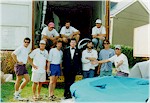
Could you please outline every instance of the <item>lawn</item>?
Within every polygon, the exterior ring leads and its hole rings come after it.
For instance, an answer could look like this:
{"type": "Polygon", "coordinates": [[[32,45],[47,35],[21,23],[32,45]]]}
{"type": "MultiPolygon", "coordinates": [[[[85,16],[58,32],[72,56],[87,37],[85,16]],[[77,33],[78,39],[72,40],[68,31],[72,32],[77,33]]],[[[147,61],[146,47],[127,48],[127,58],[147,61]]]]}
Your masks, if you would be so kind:
{"type": "MultiPolygon", "coordinates": [[[[4,102],[16,102],[13,98],[14,88],[14,84],[16,83],[10,82],[5,82],[5,83],[1,85],[1,98],[3,101],[4,102]]],[[[32,82],[30,81],[23,90],[22,89],[21,96],[24,98],[30,98],[28,99],[32,98],[32,82]]],[[[64,90],[63,88],[64,84],[62,83],[57,83],[57,86],[55,91],[55,95],[61,98],[62,97],[63,97],[64,90]]],[[[41,95],[45,97],[49,96],[48,95],[48,85],[44,84],[41,90],[41,95]]],[[[31,69],[28,69],[28,71],[31,78],[31,69]]]]}
{"type": "MultiPolygon", "coordinates": [[[[14,98],[13,100],[14,87],[14,83],[10,82],[7,82],[1,85],[1,97],[4,103],[5,102],[15,102],[14,98]]],[[[31,85],[32,87],[32,82],[28,82],[30,83],[28,84],[27,85],[22,91],[21,96],[24,98],[32,98],[32,89],[31,85]]],[[[64,89],[59,87],[57,87],[55,91],[55,95],[61,98],[62,96],[63,98],[63,95],[64,89]]],[[[41,95],[48,96],[48,89],[45,85],[44,87],[42,87],[41,91],[41,95]]]]}
{"type": "MultiPolygon", "coordinates": [[[[17,102],[13,99],[14,87],[14,83],[12,82],[7,82],[1,85],[1,97],[4,103],[5,102],[17,102]]],[[[21,95],[23,98],[27,98],[31,99],[33,94],[32,93],[32,82],[30,81],[23,90],[22,89],[21,95]]],[[[55,90],[55,94],[56,96],[61,98],[63,97],[64,89],[64,83],[57,83],[56,89],[55,90]]],[[[41,94],[43,98],[44,97],[45,99],[45,96],[47,100],[48,97],[48,85],[44,84],[41,90],[41,94]]],[[[31,78],[31,69],[28,69],[28,72],[31,78]]],[[[113,68],[113,75],[115,75],[115,72],[113,68]]],[[[42,100],[45,102],[49,102],[46,100],[42,100]]],[[[15,80],[15,77],[14,78],[15,80]]]]}

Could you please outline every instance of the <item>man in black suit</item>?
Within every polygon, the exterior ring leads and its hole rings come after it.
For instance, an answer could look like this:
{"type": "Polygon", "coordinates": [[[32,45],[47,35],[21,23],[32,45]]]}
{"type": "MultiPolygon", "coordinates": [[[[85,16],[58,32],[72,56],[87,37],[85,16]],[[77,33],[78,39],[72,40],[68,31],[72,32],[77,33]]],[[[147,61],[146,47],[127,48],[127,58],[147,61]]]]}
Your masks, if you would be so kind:
{"type": "Polygon", "coordinates": [[[70,43],[70,47],[64,50],[63,55],[63,62],[64,70],[65,86],[64,95],[65,99],[71,98],[70,86],[74,83],[76,74],[81,70],[81,54],[80,49],[79,51],[76,47],[76,43],[77,44],[75,39],[71,39],[70,43]]]}

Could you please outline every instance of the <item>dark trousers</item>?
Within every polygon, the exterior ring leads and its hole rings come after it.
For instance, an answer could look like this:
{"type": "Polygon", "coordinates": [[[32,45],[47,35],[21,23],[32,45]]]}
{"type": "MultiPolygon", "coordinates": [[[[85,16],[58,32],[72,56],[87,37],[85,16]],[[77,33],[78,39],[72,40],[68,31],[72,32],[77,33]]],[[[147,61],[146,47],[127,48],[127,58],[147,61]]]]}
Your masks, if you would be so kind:
{"type": "Polygon", "coordinates": [[[72,71],[68,72],[65,73],[64,71],[65,86],[64,91],[64,97],[71,97],[70,87],[74,82],[75,80],[76,72],[72,71]]]}

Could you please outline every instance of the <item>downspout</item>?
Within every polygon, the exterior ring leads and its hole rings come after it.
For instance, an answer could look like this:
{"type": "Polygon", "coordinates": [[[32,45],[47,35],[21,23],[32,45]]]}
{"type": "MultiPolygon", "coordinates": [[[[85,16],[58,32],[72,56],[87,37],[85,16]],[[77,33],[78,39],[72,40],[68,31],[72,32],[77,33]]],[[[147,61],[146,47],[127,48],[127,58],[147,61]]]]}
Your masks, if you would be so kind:
{"type": "Polygon", "coordinates": [[[34,36],[35,38],[34,29],[35,31],[34,27],[35,29],[34,23],[35,25],[34,21],[35,23],[34,19],[35,21],[34,16],[34,14],[35,10],[34,12],[35,7],[34,4],[34,0],[32,0],[32,50],[34,50],[34,36]]]}
{"type": "Polygon", "coordinates": [[[106,15],[105,19],[106,23],[105,21],[106,31],[106,39],[110,40],[109,39],[109,25],[110,19],[109,21],[110,13],[110,1],[108,0],[104,1],[106,2],[106,15]]]}
{"type": "Polygon", "coordinates": [[[44,26],[45,17],[47,5],[47,0],[44,0],[43,7],[43,12],[41,13],[43,13],[42,17],[42,21],[41,28],[41,30],[44,26]]]}
{"type": "Polygon", "coordinates": [[[111,44],[113,43],[112,38],[113,40],[113,28],[114,18],[112,17],[110,17],[110,29],[109,40],[111,44]]]}

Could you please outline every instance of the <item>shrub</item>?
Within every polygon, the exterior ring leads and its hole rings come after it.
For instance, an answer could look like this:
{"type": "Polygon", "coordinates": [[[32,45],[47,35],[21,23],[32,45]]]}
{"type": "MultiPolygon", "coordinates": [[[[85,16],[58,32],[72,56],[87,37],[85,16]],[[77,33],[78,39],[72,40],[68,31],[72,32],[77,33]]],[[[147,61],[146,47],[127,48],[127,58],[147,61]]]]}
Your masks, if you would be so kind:
{"type": "Polygon", "coordinates": [[[4,73],[1,71],[0,72],[1,83],[2,85],[5,81],[4,73]]]}
{"type": "Polygon", "coordinates": [[[3,51],[5,52],[1,52],[1,69],[4,73],[5,74],[10,74],[8,73],[13,74],[14,74],[14,65],[15,63],[12,57],[11,58],[11,53],[13,52],[7,51],[3,51]]]}
{"type": "MultiPolygon", "coordinates": [[[[141,62],[144,61],[142,57],[138,57],[134,58],[133,55],[133,48],[128,46],[121,45],[122,53],[123,53],[127,56],[129,64],[129,66],[130,68],[134,66],[137,62],[141,62]]],[[[114,49],[115,47],[115,45],[111,45],[111,48],[114,49]]]]}

